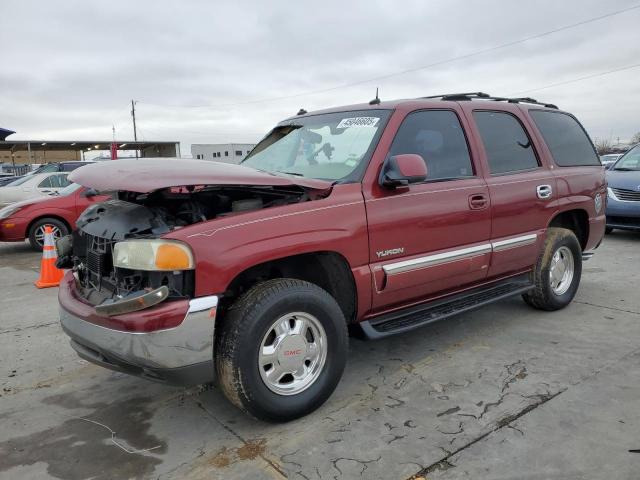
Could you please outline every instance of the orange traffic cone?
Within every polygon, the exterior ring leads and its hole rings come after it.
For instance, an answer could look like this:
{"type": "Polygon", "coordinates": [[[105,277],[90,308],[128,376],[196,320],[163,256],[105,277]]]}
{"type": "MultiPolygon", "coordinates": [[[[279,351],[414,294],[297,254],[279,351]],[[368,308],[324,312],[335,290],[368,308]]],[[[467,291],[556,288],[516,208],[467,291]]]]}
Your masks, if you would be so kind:
{"type": "Polygon", "coordinates": [[[35,282],[35,286],[39,288],[55,287],[59,285],[60,281],[64,274],[63,270],[58,269],[55,265],[57,258],[57,254],[55,249],[52,228],[48,224],[45,228],[43,252],[43,256],[41,261],[40,278],[35,282]]]}

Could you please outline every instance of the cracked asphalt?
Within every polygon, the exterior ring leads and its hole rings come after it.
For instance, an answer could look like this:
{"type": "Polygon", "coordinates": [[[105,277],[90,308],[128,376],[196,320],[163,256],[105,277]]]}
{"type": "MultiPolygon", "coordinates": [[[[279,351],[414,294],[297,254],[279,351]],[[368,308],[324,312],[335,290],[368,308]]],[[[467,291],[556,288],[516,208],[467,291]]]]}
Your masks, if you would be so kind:
{"type": "Polygon", "coordinates": [[[162,386],[96,367],[76,357],[57,323],[56,289],[38,290],[33,286],[40,257],[21,244],[0,244],[0,479],[37,478],[84,479],[144,478],[163,479],[351,479],[449,479],[456,478],[509,479],[639,479],[640,473],[640,392],[640,235],[615,231],[584,267],[582,284],[574,303],[562,312],[535,312],[517,297],[407,334],[375,342],[351,341],[349,363],[341,383],[329,401],[311,416],[283,425],[265,424],[247,417],[230,405],[215,386],[186,389],[162,386]]]}

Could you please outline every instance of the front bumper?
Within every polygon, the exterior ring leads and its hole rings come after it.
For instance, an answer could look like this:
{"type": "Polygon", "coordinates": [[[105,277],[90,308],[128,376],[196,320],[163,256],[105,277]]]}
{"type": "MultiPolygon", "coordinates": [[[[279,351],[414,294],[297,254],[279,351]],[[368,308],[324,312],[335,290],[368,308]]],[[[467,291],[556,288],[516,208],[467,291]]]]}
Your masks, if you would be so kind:
{"type": "Polygon", "coordinates": [[[26,230],[29,222],[28,219],[17,217],[11,217],[0,220],[0,241],[11,242],[24,240],[26,238],[27,234],[26,230]]]}
{"type": "Polygon", "coordinates": [[[214,379],[214,366],[213,359],[215,319],[218,296],[199,297],[184,303],[184,318],[178,325],[147,332],[121,329],[124,325],[128,328],[139,319],[140,325],[163,325],[163,318],[153,319],[156,323],[150,324],[150,317],[168,315],[175,316],[174,302],[169,302],[144,310],[113,317],[101,317],[95,313],[95,308],[81,300],[77,294],[74,275],[68,271],[60,285],[59,297],[61,326],[71,340],[71,345],[81,358],[110,369],[127,373],[159,382],[182,385],[192,385],[209,382],[214,379]]]}
{"type": "Polygon", "coordinates": [[[606,222],[607,227],[619,229],[640,231],[640,202],[634,201],[622,201],[609,196],[607,205],[606,214],[607,217],[606,222]]]}

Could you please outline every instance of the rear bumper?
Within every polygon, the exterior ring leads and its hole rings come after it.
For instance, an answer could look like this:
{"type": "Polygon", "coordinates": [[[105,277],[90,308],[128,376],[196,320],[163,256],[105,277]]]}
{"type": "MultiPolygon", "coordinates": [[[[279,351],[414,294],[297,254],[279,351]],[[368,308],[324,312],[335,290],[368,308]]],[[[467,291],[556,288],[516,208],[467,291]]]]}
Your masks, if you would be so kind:
{"type": "MultiPolygon", "coordinates": [[[[103,319],[95,314],[84,315],[77,313],[93,308],[74,296],[75,283],[69,271],[61,283],[59,296],[61,325],[64,331],[71,339],[71,345],[81,358],[104,367],[161,382],[182,385],[192,385],[209,382],[214,379],[213,353],[215,316],[218,296],[200,297],[189,301],[183,319],[177,326],[146,332],[122,330],[95,323],[103,319]]],[[[132,321],[139,315],[141,323],[148,322],[149,313],[155,310],[159,316],[167,309],[155,308],[126,314],[128,323],[132,321]]],[[[110,317],[104,321],[117,319],[117,317],[110,317]]],[[[162,324],[162,319],[158,319],[158,324],[162,324]]]]}

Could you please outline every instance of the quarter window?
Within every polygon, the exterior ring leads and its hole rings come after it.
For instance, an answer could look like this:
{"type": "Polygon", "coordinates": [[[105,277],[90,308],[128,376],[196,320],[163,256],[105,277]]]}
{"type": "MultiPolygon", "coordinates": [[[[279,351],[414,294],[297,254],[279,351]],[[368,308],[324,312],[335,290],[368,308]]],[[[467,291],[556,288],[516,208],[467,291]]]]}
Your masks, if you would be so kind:
{"type": "Polygon", "coordinates": [[[601,164],[593,146],[582,126],[571,116],[565,113],[540,110],[530,110],[531,116],[550,150],[555,163],[559,166],[596,166],[601,164]]]}
{"type": "Polygon", "coordinates": [[[395,137],[390,150],[390,155],[407,154],[417,154],[421,156],[427,166],[428,172],[427,181],[434,180],[443,180],[472,177],[474,173],[467,143],[460,121],[454,112],[443,110],[430,110],[410,113],[404,120],[395,137]]]}
{"type": "Polygon", "coordinates": [[[473,115],[479,130],[486,154],[491,174],[500,174],[537,168],[539,165],[533,149],[532,143],[519,121],[511,114],[502,112],[486,111],[474,111],[473,115]]]}

